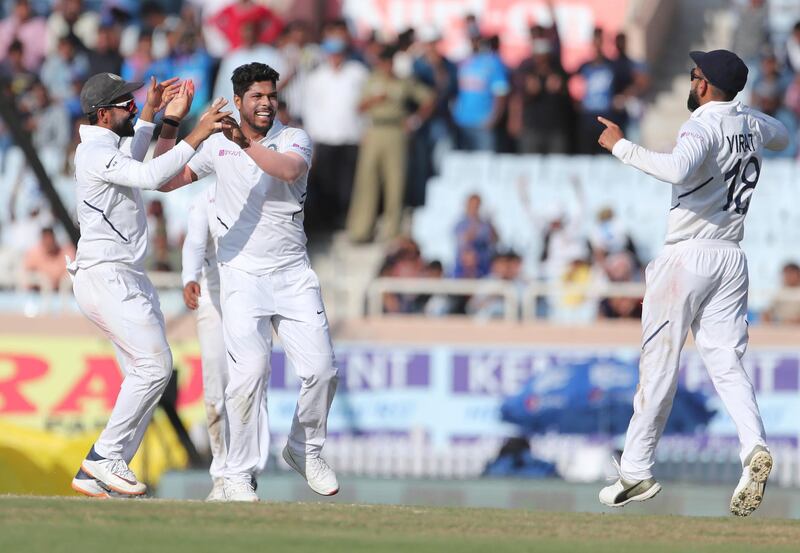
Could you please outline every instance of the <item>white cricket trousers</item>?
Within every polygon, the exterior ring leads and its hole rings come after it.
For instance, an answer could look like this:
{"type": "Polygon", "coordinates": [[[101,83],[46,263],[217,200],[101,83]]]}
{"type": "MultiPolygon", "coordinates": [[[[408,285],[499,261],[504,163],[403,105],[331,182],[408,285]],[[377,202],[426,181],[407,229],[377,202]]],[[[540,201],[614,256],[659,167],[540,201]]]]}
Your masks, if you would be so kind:
{"type": "Polygon", "coordinates": [[[166,339],[164,319],[156,291],[144,272],[120,263],[103,263],[86,269],[79,269],[73,273],[73,291],[80,309],[113,343],[119,364],[124,376],[120,391],[108,422],[95,444],[95,451],[102,457],[130,462],[138,449],[153,413],[172,373],[172,355],[166,339]]]}
{"type": "Polygon", "coordinates": [[[257,276],[226,265],[220,265],[222,314],[229,378],[225,399],[230,431],[228,452],[224,474],[226,478],[239,479],[248,478],[257,468],[261,453],[262,418],[256,415],[269,378],[273,327],[280,340],[290,365],[302,382],[288,441],[289,448],[297,455],[311,457],[318,456],[326,438],[328,413],[337,387],[338,378],[328,324],[321,297],[319,281],[313,270],[305,263],[299,266],[257,276]]]}
{"type": "Polygon", "coordinates": [[[720,240],[689,240],[668,246],[646,269],[646,291],[643,306],[643,342],[639,368],[639,384],[634,399],[634,413],[629,424],[621,465],[621,476],[627,480],[643,480],[651,477],[656,448],[671,410],[677,383],[680,355],[690,327],[693,333],[696,346],[713,383],[728,413],[734,421],[740,441],[742,463],[756,445],[766,446],[765,433],[756,400],[753,386],[741,362],[748,343],[747,321],[748,273],[746,256],[737,243],[720,240]]]}
{"type": "MultiPolygon", "coordinates": [[[[205,277],[200,281],[201,295],[198,302],[197,317],[197,327],[201,356],[204,393],[204,398],[212,459],[209,472],[212,478],[222,478],[228,450],[228,424],[224,401],[225,389],[229,381],[226,360],[227,355],[224,342],[220,303],[220,294],[219,285],[211,284],[205,277]]],[[[261,410],[263,424],[259,427],[262,432],[259,443],[261,450],[259,463],[256,469],[257,473],[263,472],[268,460],[270,438],[267,407],[267,397],[265,393],[261,410]]]]}

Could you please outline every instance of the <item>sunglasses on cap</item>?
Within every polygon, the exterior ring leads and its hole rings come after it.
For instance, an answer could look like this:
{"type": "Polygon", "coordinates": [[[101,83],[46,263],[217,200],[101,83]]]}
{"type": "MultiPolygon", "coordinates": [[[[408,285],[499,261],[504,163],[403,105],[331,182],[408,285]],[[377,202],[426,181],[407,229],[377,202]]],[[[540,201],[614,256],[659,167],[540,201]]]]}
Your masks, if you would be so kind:
{"type": "Polygon", "coordinates": [[[130,98],[122,102],[109,104],[103,104],[96,106],[96,109],[107,108],[118,108],[123,109],[130,112],[134,111],[135,107],[135,102],[134,98],[130,98]]]}

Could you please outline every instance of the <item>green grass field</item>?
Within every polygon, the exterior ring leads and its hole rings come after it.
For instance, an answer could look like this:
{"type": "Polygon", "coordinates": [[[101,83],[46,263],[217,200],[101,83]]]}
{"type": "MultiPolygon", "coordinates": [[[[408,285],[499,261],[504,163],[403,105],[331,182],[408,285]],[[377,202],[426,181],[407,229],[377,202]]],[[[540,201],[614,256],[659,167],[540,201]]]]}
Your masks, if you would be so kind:
{"type": "Polygon", "coordinates": [[[534,512],[513,510],[380,506],[313,503],[211,504],[199,502],[154,500],[102,500],[0,496],[0,552],[5,553],[93,553],[154,552],[183,553],[253,551],[375,552],[404,551],[415,553],[452,551],[497,553],[511,551],[582,553],[587,552],[628,553],[705,552],[746,553],[800,551],[800,522],[770,519],[703,518],[534,512]]]}

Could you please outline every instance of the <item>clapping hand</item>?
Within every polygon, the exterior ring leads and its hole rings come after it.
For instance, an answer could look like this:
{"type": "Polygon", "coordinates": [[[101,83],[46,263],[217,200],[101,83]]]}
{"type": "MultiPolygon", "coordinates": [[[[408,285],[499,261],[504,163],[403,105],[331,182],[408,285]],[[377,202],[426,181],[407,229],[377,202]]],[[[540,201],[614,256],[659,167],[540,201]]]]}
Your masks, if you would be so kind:
{"type": "Polygon", "coordinates": [[[178,87],[166,106],[164,116],[175,120],[180,121],[187,115],[191,107],[195,90],[193,81],[189,80],[184,80],[178,87]]]}

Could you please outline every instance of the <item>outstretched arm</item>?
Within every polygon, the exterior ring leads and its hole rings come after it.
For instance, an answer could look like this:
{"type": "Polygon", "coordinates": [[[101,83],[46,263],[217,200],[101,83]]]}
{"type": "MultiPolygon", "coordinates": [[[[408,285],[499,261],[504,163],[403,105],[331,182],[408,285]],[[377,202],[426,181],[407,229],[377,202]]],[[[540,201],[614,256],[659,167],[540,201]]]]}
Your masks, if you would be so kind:
{"type": "Polygon", "coordinates": [[[602,117],[598,117],[599,121],[607,127],[597,140],[601,145],[626,164],[634,167],[660,180],[673,184],[680,184],[703,163],[710,149],[710,138],[700,125],[690,120],[681,127],[676,145],[671,153],[659,153],[648,150],[625,139],[623,134],[618,125],[602,117]]]}

